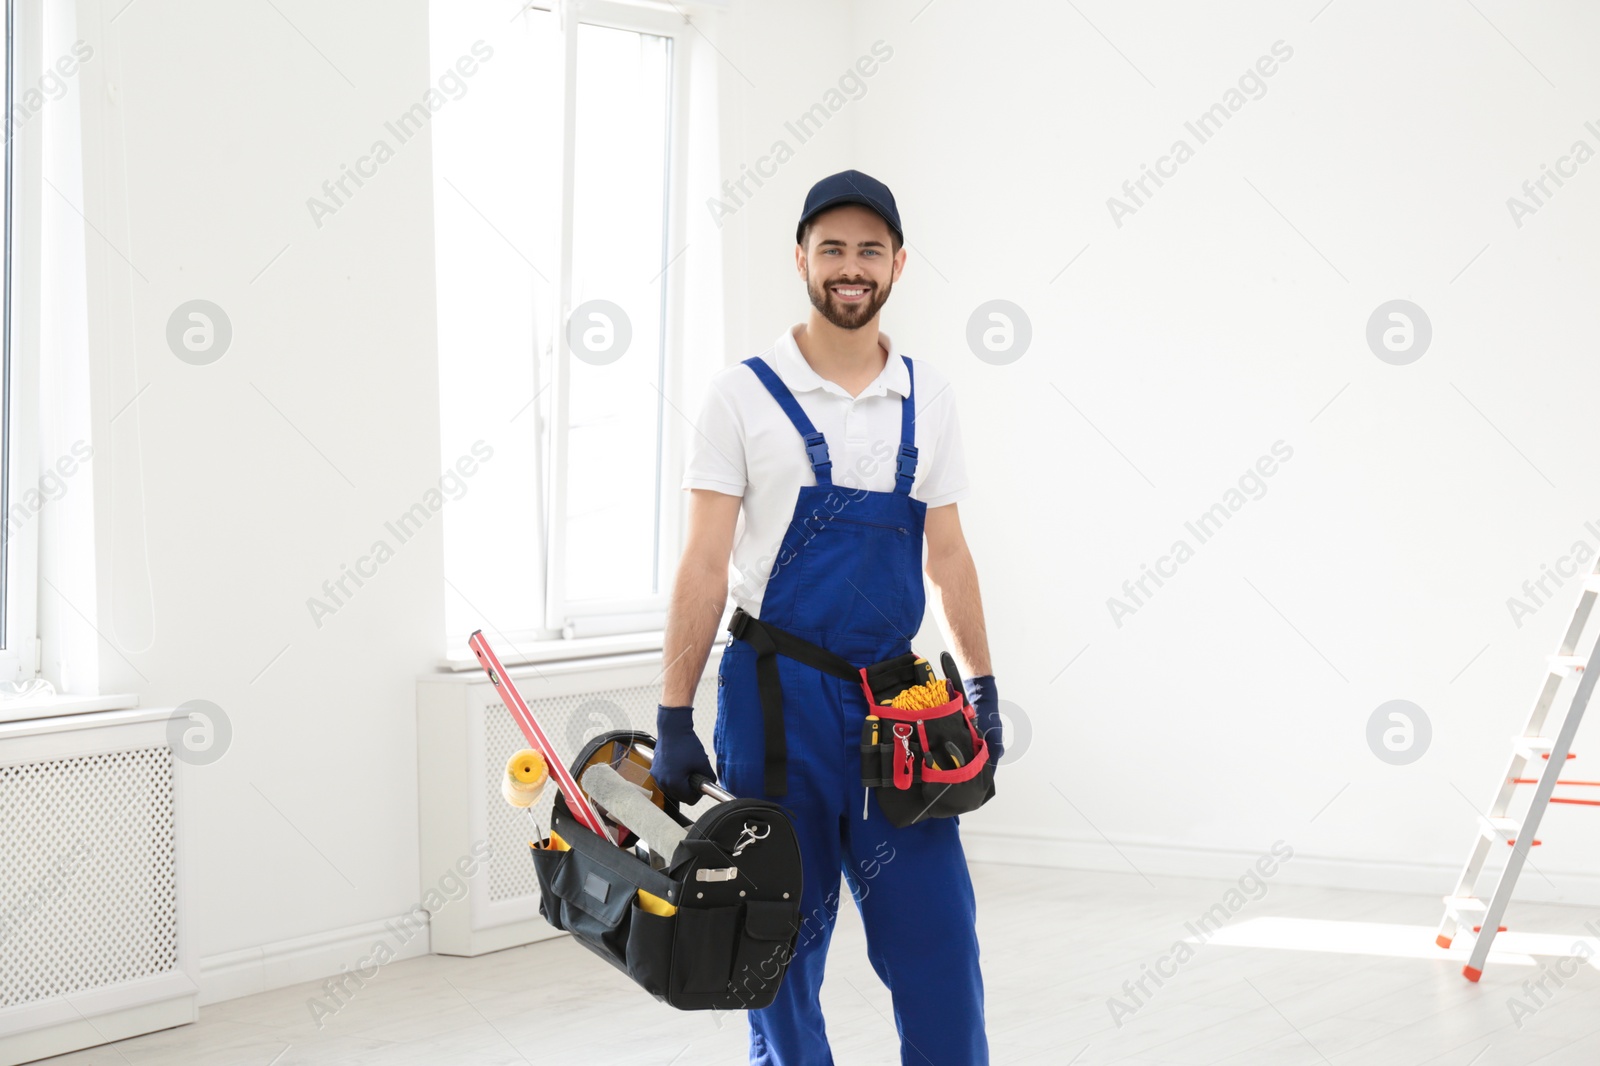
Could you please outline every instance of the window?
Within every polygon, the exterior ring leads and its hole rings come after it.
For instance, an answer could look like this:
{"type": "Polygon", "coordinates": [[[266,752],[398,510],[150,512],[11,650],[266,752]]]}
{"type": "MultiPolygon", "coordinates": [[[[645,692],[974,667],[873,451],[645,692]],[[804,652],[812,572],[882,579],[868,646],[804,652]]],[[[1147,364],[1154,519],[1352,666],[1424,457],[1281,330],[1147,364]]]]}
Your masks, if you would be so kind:
{"type": "Polygon", "coordinates": [[[671,38],[591,25],[578,26],[577,137],[574,176],[572,290],[568,338],[574,350],[568,404],[566,510],[562,544],[564,598],[573,604],[636,601],[640,607],[661,589],[661,569],[657,556],[661,519],[663,400],[651,383],[662,380],[665,369],[666,268],[669,254],[666,207],[671,38]],[[628,353],[614,361],[606,361],[620,328],[602,302],[620,306],[631,334],[628,353]]]}
{"type": "Polygon", "coordinates": [[[523,8],[507,25],[503,6],[435,0],[432,17],[434,71],[475,69],[463,93],[441,108],[433,123],[441,424],[444,466],[462,471],[460,495],[445,510],[447,637],[456,648],[478,627],[514,645],[532,641],[657,631],[663,626],[679,541],[681,456],[686,446],[684,293],[688,271],[675,261],[688,247],[684,236],[688,61],[695,30],[683,17],[642,7],[592,2],[523,8]]]}

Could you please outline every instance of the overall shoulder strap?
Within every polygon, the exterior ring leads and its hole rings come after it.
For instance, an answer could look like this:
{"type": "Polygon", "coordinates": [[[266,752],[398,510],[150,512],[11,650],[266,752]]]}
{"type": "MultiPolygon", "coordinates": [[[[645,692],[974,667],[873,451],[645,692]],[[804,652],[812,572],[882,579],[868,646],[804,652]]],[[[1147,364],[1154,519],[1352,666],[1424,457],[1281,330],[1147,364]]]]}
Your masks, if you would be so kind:
{"type": "Polygon", "coordinates": [[[915,388],[912,361],[909,356],[902,356],[911,386],[902,401],[902,418],[901,441],[896,463],[896,486],[894,492],[909,496],[917,465],[917,449],[915,445],[915,388]]]}
{"type": "Polygon", "coordinates": [[[747,359],[742,362],[754,371],[762,383],[776,400],[802,437],[810,464],[816,476],[817,484],[831,486],[831,461],[825,439],[815,428],[797,401],[772,368],[765,363],[758,355],[747,359]]]}

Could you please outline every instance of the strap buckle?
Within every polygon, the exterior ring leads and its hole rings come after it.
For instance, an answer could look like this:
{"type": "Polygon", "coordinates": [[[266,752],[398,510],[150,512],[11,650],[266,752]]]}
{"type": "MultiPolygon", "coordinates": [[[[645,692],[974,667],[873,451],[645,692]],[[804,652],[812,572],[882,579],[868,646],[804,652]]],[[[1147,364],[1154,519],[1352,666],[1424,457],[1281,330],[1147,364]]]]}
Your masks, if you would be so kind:
{"type": "Polygon", "coordinates": [[[896,465],[896,478],[914,479],[918,450],[914,444],[902,442],[899,449],[896,465]]]}
{"type": "Polygon", "coordinates": [[[816,470],[825,471],[831,469],[831,461],[825,439],[821,432],[814,432],[804,437],[808,459],[812,467],[816,470]]]}
{"type": "Polygon", "coordinates": [[[736,608],[727,627],[727,632],[735,639],[743,639],[743,634],[753,618],[745,610],[742,606],[736,608]]]}

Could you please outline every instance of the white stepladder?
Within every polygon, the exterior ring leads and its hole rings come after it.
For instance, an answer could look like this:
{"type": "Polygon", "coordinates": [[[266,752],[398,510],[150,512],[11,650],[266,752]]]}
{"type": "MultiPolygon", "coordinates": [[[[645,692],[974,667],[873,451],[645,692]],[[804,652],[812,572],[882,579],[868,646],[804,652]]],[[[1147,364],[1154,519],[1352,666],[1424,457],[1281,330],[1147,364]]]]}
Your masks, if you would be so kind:
{"type": "Polygon", "coordinates": [[[1580,597],[1557,654],[1551,656],[1544,681],[1523,734],[1512,739],[1512,757],[1488,815],[1480,817],[1478,836],[1454,892],[1444,898],[1445,910],[1436,942],[1446,949],[1460,936],[1475,937],[1463,975],[1474,983],[1479,980],[1521,872],[1531,848],[1541,842],[1535,837],[1543,815],[1550,802],[1600,807],[1600,800],[1554,796],[1556,785],[1600,787],[1600,781],[1560,781],[1560,772],[1573,756],[1570,749],[1600,672],[1600,640],[1586,661],[1576,653],[1594,604],[1600,596],[1600,564],[1595,570],[1584,578],[1580,597]],[[1475,893],[1475,886],[1493,843],[1502,840],[1511,846],[1511,853],[1487,905],[1475,893]],[[1581,677],[1569,708],[1554,736],[1546,735],[1547,719],[1564,680],[1576,673],[1581,677]],[[1519,785],[1536,785],[1525,814],[1520,820],[1507,816],[1519,785]],[[1528,776],[1528,764],[1542,762],[1542,769],[1537,777],[1528,776]]]}

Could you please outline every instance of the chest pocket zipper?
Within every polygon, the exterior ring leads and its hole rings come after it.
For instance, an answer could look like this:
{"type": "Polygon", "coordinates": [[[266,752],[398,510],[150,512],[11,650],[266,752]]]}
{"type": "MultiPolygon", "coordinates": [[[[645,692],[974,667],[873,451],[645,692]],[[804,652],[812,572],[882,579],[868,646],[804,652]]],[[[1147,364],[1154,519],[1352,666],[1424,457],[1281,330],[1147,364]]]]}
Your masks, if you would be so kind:
{"type": "Polygon", "coordinates": [[[828,519],[832,522],[842,522],[892,530],[902,534],[909,534],[909,528],[890,525],[834,515],[828,519]]]}

